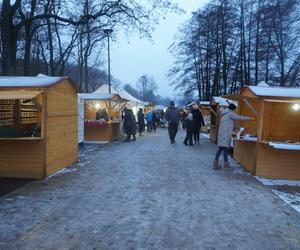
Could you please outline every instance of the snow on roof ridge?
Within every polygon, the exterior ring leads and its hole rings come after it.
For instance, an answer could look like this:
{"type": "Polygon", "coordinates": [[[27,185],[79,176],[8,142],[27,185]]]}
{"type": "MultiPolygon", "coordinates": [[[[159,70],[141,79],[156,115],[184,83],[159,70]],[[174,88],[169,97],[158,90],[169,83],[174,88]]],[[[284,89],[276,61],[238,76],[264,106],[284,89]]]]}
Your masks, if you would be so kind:
{"type": "Polygon", "coordinates": [[[271,86],[267,87],[259,86],[244,86],[250,89],[254,94],[258,96],[281,97],[300,98],[300,89],[299,87],[295,88],[296,87],[291,88],[287,87],[275,87],[271,86]]]}
{"type": "Polygon", "coordinates": [[[3,76],[5,77],[0,77],[0,87],[44,87],[49,86],[58,82],[61,80],[68,78],[66,77],[56,77],[48,76],[44,77],[38,76],[3,76]]]}

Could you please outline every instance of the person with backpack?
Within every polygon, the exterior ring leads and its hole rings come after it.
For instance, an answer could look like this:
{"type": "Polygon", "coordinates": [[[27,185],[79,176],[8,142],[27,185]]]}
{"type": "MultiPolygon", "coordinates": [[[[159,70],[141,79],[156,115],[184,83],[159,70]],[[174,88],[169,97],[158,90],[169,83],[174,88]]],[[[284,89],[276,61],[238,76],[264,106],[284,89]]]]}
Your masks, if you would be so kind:
{"type": "Polygon", "coordinates": [[[178,130],[178,124],[180,120],[180,112],[176,107],[174,102],[172,101],[170,101],[170,105],[167,110],[165,115],[166,119],[168,122],[168,127],[169,137],[172,144],[176,143],[175,142],[175,138],[178,130]]]}

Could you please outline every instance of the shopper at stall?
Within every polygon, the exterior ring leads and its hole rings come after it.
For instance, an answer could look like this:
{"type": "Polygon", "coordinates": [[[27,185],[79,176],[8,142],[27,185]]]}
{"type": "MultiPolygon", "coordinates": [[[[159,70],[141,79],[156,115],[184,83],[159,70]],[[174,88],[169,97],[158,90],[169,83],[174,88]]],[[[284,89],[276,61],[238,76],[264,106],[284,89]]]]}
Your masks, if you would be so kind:
{"type": "Polygon", "coordinates": [[[135,138],[136,132],[136,120],[132,110],[127,108],[125,109],[124,110],[124,129],[126,133],[127,137],[125,140],[126,142],[130,142],[131,135],[133,136],[133,140],[136,140],[136,136],[135,138]]]}
{"type": "Polygon", "coordinates": [[[168,122],[168,130],[171,143],[173,144],[175,143],[175,139],[178,129],[178,125],[180,118],[180,111],[175,107],[175,103],[172,101],[170,101],[170,107],[168,107],[168,108],[165,115],[168,122]]]}
{"type": "Polygon", "coordinates": [[[138,120],[139,136],[142,136],[142,133],[145,129],[145,117],[143,111],[142,107],[141,109],[140,107],[137,115],[138,120]]]}
{"type": "Polygon", "coordinates": [[[194,129],[193,114],[191,113],[189,113],[186,118],[185,120],[186,128],[186,136],[183,143],[187,146],[189,146],[187,145],[193,146],[193,137],[194,129]]]}
{"type": "Polygon", "coordinates": [[[221,119],[219,128],[218,133],[218,142],[217,144],[218,148],[213,165],[213,169],[219,169],[221,168],[218,162],[219,158],[223,151],[224,155],[224,169],[230,170],[229,169],[231,168],[229,163],[228,160],[228,151],[230,147],[231,143],[231,138],[234,125],[234,122],[240,120],[253,120],[253,118],[239,115],[233,111],[237,108],[236,107],[235,105],[231,103],[228,108],[229,109],[224,110],[223,114],[221,115],[221,119]]]}
{"type": "Polygon", "coordinates": [[[152,125],[153,121],[153,113],[150,109],[150,111],[148,111],[146,115],[147,125],[147,130],[148,132],[152,131],[153,127],[152,125]]]}
{"type": "Polygon", "coordinates": [[[196,104],[192,106],[193,122],[194,130],[193,135],[195,144],[200,144],[200,131],[202,126],[205,126],[204,120],[201,112],[198,105],[196,104]]]}

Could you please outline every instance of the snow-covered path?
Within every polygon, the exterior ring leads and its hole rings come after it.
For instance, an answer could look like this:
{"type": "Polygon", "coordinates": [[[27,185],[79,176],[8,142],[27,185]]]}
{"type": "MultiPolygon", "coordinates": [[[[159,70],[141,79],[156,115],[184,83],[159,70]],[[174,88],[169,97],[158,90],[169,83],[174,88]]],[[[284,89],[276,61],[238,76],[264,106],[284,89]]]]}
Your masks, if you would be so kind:
{"type": "Polygon", "coordinates": [[[201,146],[187,147],[182,144],[184,134],[181,130],[175,145],[169,143],[166,130],[160,130],[156,133],[141,137],[135,142],[128,143],[120,142],[102,146],[89,147],[81,153],[81,162],[45,181],[36,181],[0,199],[0,249],[273,249],[300,249],[300,216],[253,177],[241,171],[212,171],[211,166],[216,147],[203,137],[201,146]]]}

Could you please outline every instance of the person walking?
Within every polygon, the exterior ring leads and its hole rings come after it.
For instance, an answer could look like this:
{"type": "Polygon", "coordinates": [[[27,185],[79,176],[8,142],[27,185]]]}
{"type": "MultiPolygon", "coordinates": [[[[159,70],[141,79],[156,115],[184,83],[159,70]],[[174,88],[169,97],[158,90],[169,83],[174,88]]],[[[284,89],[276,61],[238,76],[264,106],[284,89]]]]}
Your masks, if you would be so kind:
{"type": "Polygon", "coordinates": [[[155,132],[156,132],[157,122],[157,118],[158,116],[155,110],[153,112],[152,123],[152,127],[154,131],[155,132]]]}
{"type": "Polygon", "coordinates": [[[153,112],[151,110],[149,111],[148,111],[146,115],[147,125],[147,130],[148,132],[152,131],[153,127],[152,129],[153,116],[153,112]]]}
{"type": "Polygon", "coordinates": [[[168,107],[168,108],[165,115],[168,122],[168,130],[171,143],[173,144],[175,143],[175,139],[178,129],[178,125],[180,118],[180,111],[175,107],[175,103],[172,101],[170,101],[170,107],[168,107]]]}
{"type": "Polygon", "coordinates": [[[189,146],[187,145],[193,146],[193,135],[194,131],[193,114],[191,113],[189,113],[186,118],[186,136],[183,143],[187,146],[189,146]]]}
{"type": "Polygon", "coordinates": [[[192,112],[193,116],[193,120],[194,132],[193,131],[194,140],[195,144],[200,144],[200,131],[202,126],[205,126],[204,120],[201,112],[198,105],[193,105],[193,109],[192,112]]]}
{"type": "Polygon", "coordinates": [[[143,111],[142,107],[141,109],[140,107],[137,115],[138,120],[139,136],[142,136],[142,133],[145,129],[145,117],[143,111]]]}
{"type": "Polygon", "coordinates": [[[254,120],[253,118],[239,115],[233,111],[237,109],[235,105],[231,103],[228,108],[224,111],[222,115],[218,132],[218,141],[217,143],[218,149],[216,153],[215,159],[213,163],[213,169],[219,169],[221,168],[218,162],[219,158],[223,151],[224,155],[224,169],[228,170],[231,169],[230,165],[228,161],[228,151],[230,147],[231,143],[232,132],[234,127],[234,122],[240,120],[254,120]]]}

